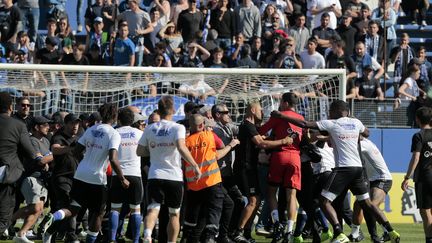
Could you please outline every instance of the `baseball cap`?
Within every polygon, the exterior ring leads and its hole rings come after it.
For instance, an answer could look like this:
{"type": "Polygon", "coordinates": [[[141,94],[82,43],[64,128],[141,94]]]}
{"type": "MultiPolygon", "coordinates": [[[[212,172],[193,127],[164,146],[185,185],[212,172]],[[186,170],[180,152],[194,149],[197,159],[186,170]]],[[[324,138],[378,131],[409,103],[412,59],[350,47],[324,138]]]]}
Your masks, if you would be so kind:
{"type": "Polygon", "coordinates": [[[141,121],[146,121],[147,119],[148,118],[138,113],[134,113],[134,118],[133,123],[135,123],[141,121]]]}
{"type": "Polygon", "coordinates": [[[52,123],[53,121],[43,116],[37,116],[33,118],[32,123],[35,125],[39,125],[47,123],[52,123]]]}
{"type": "Polygon", "coordinates": [[[194,109],[198,109],[204,106],[203,104],[198,104],[194,102],[190,101],[188,101],[184,106],[184,111],[185,113],[193,111],[194,109]]]}
{"type": "Polygon", "coordinates": [[[76,115],[72,113],[70,113],[64,118],[64,122],[66,123],[78,121],[81,121],[81,119],[76,115]]]}
{"type": "Polygon", "coordinates": [[[55,46],[58,44],[58,41],[56,37],[50,36],[48,37],[47,37],[45,42],[48,46],[48,44],[55,46]]]}
{"type": "Polygon", "coordinates": [[[100,17],[96,17],[94,20],[94,23],[98,23],[96,22],[102,23],[103,21],[104,20],[100,17]]]}

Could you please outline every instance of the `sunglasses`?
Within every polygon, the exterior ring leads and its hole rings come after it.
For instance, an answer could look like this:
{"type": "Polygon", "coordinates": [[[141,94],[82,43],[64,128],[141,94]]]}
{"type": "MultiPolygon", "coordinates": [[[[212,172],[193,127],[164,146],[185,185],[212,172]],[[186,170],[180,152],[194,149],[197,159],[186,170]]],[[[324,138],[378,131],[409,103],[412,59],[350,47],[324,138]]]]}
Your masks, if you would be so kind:
{"type": "Polygon", "coordinates": [[[218,113],[223,114],[229,114],[229,111],[218,111],[218,113]]]}
{"type": "Polygon", "coordinates": [[[279,20],[281,18],[277,17],[274,17],[271,19],[275,20],[279,20]]]}
{"type": "Polygon", "coordinates": [[[23,107],[31,107],[31,104],[20,104],[22,108],[23,107]]]}

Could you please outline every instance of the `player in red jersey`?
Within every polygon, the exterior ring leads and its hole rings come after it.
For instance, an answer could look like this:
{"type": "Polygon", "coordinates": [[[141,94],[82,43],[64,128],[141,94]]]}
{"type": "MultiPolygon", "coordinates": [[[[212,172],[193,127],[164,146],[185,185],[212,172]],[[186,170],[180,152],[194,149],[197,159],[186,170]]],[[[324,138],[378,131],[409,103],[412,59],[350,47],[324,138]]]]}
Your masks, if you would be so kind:
{"type": "MultiPolygon", "coordinates": [[[[274,225],[273,241],[276,242],[282,239],[287,240],[292,237],[293,226],[297,208],[296,201],[296,191],[301,189],[301,171],[300,150],[299,146],[303,133],[303,129],[278,118],[271,118],[262,126],[259,131],[262,135],[271,130],[274,135],[274,139],[281,139],[289,136],[294,139],[292,144],[283,146],[279,149],[272,152],[271,156],[269,172],[269,185],[268,192],[271,215],[274,225]],[[279,186],[286,188],[287,205],[288,213],[287,231],[284,237],[283,227],[279,221],[278,207],[276,197],[279,186]]],[[[280,111],[284,114],[304,120],[303,116],[295,112],[295,107],[298,102],[298,98],[293,92],[283,93],[280,107],[280,111]]]]}

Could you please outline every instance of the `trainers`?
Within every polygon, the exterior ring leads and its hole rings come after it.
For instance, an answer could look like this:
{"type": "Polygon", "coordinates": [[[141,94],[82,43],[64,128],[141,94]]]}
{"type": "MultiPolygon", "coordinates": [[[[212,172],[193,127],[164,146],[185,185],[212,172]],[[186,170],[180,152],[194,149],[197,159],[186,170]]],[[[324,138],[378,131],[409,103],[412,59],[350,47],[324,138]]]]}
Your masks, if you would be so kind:
{"type": "Polygon", "coordinates": [[[7,228],[3,233],[0,234],[0,240],[8,240],[9,236],[9,233],[7,228]]]}
{"type": "Polygon", "coordinates": [[[388,232],[384,232],[381,238],[381,241],[386,242],[390,241],[390,239],[391,241],[390,236],[388,232]]]}
{"type": "Polygon", "coordinates": [[[426,21],[424,19],[421,23],[421,26],[426,27],[427,25],[426,21]]]}
{"type": "Polygon", "coordinates": [[[150,238],[144,238],[143,241],[143,243],[152,243],[152,239],[150,238]]]}
{"type": "Polygon", "coordinates": [[[333,238],[333,233],[329,230],[328,230],[325,232],[323,231],[320,236],[321,242],[323,242],[329,240],[333,238]]]}
{"type": "Polygon", "coordinates": [[[390,237],[391,242],[394,243],[399,243],[400,241],[400,234],[394,230],[388,233],[390,237]]]}
{"type": "Polygon", "coordinates": [[[273,226],[273,237],[272,243],[275,243],[279,241],[283,238],[284,234],[283,236],[284,230],[284,226],[278,222],[275,222],[273,226]]]}
{"type": "Polygon", "coordinates": [[[257,228],[256,231],[255,229],[256,235],[261,236],[270,236],[271,234],[271,232],[266,230],[264,227],[259,227],[261,228],[257,228]]]}
{"type": "Polygon", "coordinates": [[[365,239],[365,238],[361,230],[360,229],[359,234],[357,237],[353,237],[353,236],[351,233],[348,237],[351,242],[360,242],[365,239]]]}
{"type": "Polygon", "coordinates": [[[52,238],[52,235],[46,232],[44,234],[43,232],[42,238],[42,242],[45,243],[50,243],[52,238]]]}
{"type": "Polygon", "coordinates": [[[293,242],[294,243],[303,243],[304,240],[303,239],[302,235],[298,236],[293,237],[292,243],[293,242]]]}
{"type": "Polygon", "coordinates": [[[39,225],[39,231],[43,233],[45,233],[49,227],[50,227],[53,222],[54,218],[53,214],[50,213],[46,215],[43,219],[39,225]]]}
{"type": "Polygon", "coordinates": [[[241,243],[249,243],[249,242],[244,236],[242,230],[236,230],[233,234],[232,239],[234,242],[241,243]]]}
{"type": "Polygon", "coordinates": [[[33,240],[37,239],[37,235],[34,234],[33,230],[30,230],[26,232],[26,235],[27,239],[32,240],[33,240]]]}
{"type": "Polygon", "coordinates": [[[79,32],[77,33],[82,32],[83,28],[82,24],[79,24],[77,27],[77,32],[79,32]]]}
{"type": "Polygon", "coordinates": [[[226,236],[219,236],[217,240],[218,243],[234,243],[229,237],[225,235],[226,236]]]}
{"type": "Polygon", "coordinates": [[[384,240],[383,242],[382,238],[379,237],[375,235],[376,236],[371,236],[371,239],[373,243],[384,243],[384,240]]]}
{"type": "Polygon", "coordinates": [[[331,241],[331,243],[346,243],[350,242],[349,238],[344,234],[342,233],[340,234],[331,241]]]}
{"type": "Polygon", "coordinates": [[[30,240],[25,236],[27,235],[22,235],[24,236],[14,236],[13,238],[13,242],[20,243],[34,243],[34,242],[30,240]]]}
{"type": "Polygon", "coordinates": [[[291,243],[293,239],[293,232],[288,232],[286,233],[285,233],[283,237],[283,241],[281,242],[286,243],[291,243]]]}

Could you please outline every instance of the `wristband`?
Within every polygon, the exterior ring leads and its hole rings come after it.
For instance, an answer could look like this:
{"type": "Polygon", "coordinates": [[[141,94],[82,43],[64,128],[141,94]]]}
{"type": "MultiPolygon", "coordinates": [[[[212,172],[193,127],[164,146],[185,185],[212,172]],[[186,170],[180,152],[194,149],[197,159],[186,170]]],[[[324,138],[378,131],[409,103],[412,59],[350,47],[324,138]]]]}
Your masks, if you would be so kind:
{"type": "Polygon", "coordinates": [[[43,158],[43,156],[38,156],[34,159],[37,161],[41,161],[43,158]]]}
{"type": "Polygon", "coordinates": [[[404,178],[405,180],[409,180],[411,178],[409,176],[405,175],[404,178]]]}

